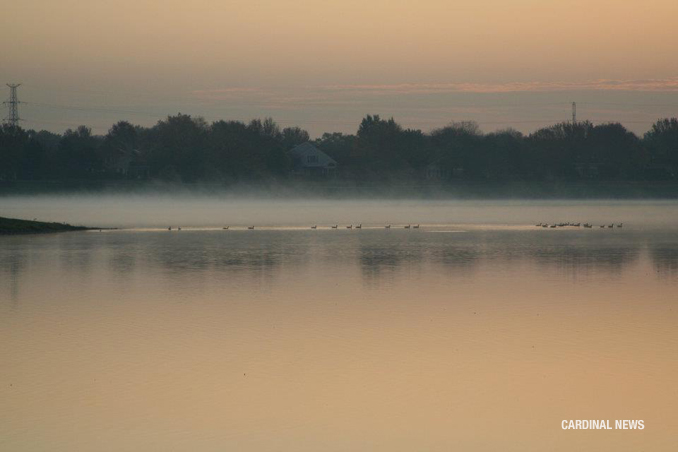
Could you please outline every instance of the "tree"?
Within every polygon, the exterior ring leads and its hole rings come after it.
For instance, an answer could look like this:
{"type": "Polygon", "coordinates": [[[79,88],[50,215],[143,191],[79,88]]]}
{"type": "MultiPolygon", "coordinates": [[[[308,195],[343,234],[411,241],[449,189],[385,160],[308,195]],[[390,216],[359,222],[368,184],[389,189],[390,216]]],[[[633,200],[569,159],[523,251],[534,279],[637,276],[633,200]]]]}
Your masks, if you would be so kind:
{"type": "Polygon", "coordinates": [[[491,179],[496,180],[502,180],[512,178],[525,178],[528,174],[525,165],[525,161],[524,157],[525,153],[524,140],[523,134],[514,129],[505,129],[486,135],[484,139],[484,146],[486,149],[486,172],[491,179]]]}
{"type": "MultiPolygon", "coordinates": [[[[447,175],[461,168],[465,177],[494,181],[520,178],[525,180],[594,178],[623,180],[644,178],[671,179],[678,173],[678,118],[668,118],[657,121],[641,140],[619,123],[594,125],[587,121],[573,123],[565,122],[542,128],[526,137],[516,130],[508,129],[485,134],[474,121],[454,122],[430,133],[404,128],[393,119],[383,119],[378,115],[365,115],[355,134],[327,133],[314,141],[315,145],[336,160],[343,174],[367,180],[395,180],[423,176],[425,167],[432,163],[447,175]]],[[[255,119],[247,123],[236,121],[218,121],[208,125],[204,119],[180,113],[160,121],[151,128],[136,126],[126,121],[115,123],[105,136],[95,136],[87,126],[67,130],[62,136],[46,131],[25,130],[7,125],[0,126],[0,179],[20,179],[111,178],[113,174],[102,171],[107,157],[131,154],[151,165],[151,175],[168,180],[190,182],[206,180],[231,181],[282,178],[289,173],[291,162],[287,153],[294,146],[309,141],[309,133],[298,127],[280,128],[271,118],[255,119]]]]}
{"type": "Polygon", "coordinates": [[[110,128],[104,139],[104,145],[116,150],[130,151],[138,149],[138,131],[132,124],[126,121],[119,121],[110,128]]]}
{"type": "Polygon", "coordinates": [[[151,162],[157,172],[161,171],[170,172],[171,167],[181,178],[184,182],[194,182],[198,180],[204,175],[207,162],[206,144],[208,133],[208,126],[202,117],[193,118],[189,115],[179,113],[175,116],[169,116],[166,120],[158,122],[153,131],[154,147],[151,153],[151,162]]]}
{"type": "Polygon", "coordinates": [[[644,140],[650,151],[652,159],[658,161],[666,161],[674,165],[678,163],[678,118],[667,118],[659,120],[652,125],[651,130],[644,135],[644,140]]]}
{"type": "Polygon", "coordinates": [[[219,170],[223,176],[229,179],[256,179],[273,175],[280,177],[288,172],[290,165],[283,142],[284,134],[280,132],[276,124],[270,118],[264,121],[254,120],[247,125],[241,122],[233,121],[219,121],[212,124],[209,135],[209,147],[210,165],[219,170]]]}
{"type": "Polygon", "coordinates": [[[22,152],[28,140],[28,135],[24,130],[18,127],[5,124],[0,127],[0,180],[12,179],[16,179],[19,173],[22,152]]]}
{"type": "Polygon", "coordinates": [[[283,129],[282,134],[282,142],[286,150],[288,150],[298,145],[309,141],[310,139],[308,132],[298,127],[289,127],[283,129]]]}
{"type": "Polygon", "coordinates": [[[577,164],[586,153],[586,141],[593,127],[592,123],[585,121],[574,123],[564,122],[540,129],[536,131],[527,138],[531,162],[530,163],[532,175],[539,178],[575,179],[578,177],[577,164]]]}
{"type": "Polygon", "coordinates": [[[374,171],[394,170],[403,168],[405,164],[401,154],[396,149],[403,130],[401,126],[395,122],[393,118],[386,120],[381,119],[379,115],[367,115],[361,122],[357,133],[358,141],[358,148],[363,157],[365,166],[374,171]]]}
{"type": "Polygon", "coordinates": [[[345,168],[354,169],[358,166],[360,161],[356,151],[358,143],[356,135],[350,135],[337,132],[332,133],[324,133],[320,139],[316,139],[314,143],[317,147],[335,160],[341,168],[345,168]]]}
{"type": "Polygon", "coordinates": [[[103,167],[102,157],[97,152],[101,140],[97,137],[93,136],[90,128],[83,125],[74,130],[70,129],[65,132],[60,141],[58,147],[57,152],[53,155],[56,171],[61,177],[70,178],[93,178],[95,173],[101,171],[103,167]]]}
{"type": "Polygon", "coordinates": [[[585,155],[580,155],[580,161],[596,162],[599,166],[599,177],[603,179],[618,178],[634,178],[639,176],[642,165],[642,149],[638,137],[619,123],[609,123],[595,126],[588,132],[585,148],[585,155]]]}
{"type": "Polygon", "coordinates": [[[443,128],[432,131],[431,138],[437,150],[436,160],[441,167],[450,173],[458,169],[463,169],[464,173],[472,178],[478,178],[485,177],[484,157],[481,153],[482,140],[483,136],[477,123],[470,121],[464,121],[462,122],[454,122],[443,128]]]}

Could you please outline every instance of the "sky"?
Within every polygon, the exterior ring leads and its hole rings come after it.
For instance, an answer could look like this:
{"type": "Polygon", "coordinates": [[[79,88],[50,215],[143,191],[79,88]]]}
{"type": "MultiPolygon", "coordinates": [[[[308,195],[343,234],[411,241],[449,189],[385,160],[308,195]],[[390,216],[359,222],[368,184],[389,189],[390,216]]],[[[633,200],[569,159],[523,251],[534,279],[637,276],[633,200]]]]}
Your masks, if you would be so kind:
{"type": "MultiPolygon", "coordinates": [[[[90,125],[96,133],[103,133],[120,118],[148,127],[169,114],[186,113],[212,120],[245,120],[271,116],[283,127],[299,125],[316,137],[325,132],[354,132],[366,113],[392,117],[404,126],[428,131],[454,121],[476,120],[485,132],[510,127],[526,132],[571,118],[571,102],[577,102],[577,119],[599,122],[619,121],[637,133],[644,133],[659,117],[678,116],[678,1],[674,0],[364,0],[86,0],[0,0],[0,83],[23,83],[19,89],[20,111],[24,127],[58,132],[82,124],[90,125]]],[[[10,96],[7,87],[1,97],[10,96]]]]}

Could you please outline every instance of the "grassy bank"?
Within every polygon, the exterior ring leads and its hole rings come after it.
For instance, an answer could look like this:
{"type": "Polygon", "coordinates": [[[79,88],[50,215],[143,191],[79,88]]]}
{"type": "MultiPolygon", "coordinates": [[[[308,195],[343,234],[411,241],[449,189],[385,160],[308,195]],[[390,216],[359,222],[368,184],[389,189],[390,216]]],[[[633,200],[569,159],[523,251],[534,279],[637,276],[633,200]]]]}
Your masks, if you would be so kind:
{"type": "Polygon", "coordinates": [[[35,234],[74,231],[80,231],[92,229],[84,226],[74,226],[62,223],[53,223],[25,220],[15,219],[0,217],[0,235],[35,234]]]}

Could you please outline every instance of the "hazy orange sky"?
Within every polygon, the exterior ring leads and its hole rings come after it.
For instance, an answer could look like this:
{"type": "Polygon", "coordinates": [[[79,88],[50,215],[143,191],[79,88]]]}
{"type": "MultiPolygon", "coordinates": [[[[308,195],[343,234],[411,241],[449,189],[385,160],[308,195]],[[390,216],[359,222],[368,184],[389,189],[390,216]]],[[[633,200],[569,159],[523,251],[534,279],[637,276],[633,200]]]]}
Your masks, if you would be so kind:
{"type": "Polygon", "coordinates": [[[149,126],[167,114],[181,112],[204,116],[209,120],[271,116],[283,125],[300,125],[316,136],[324,131],[354,131],[362,116],[370,112],[393,117],[404,125],[428,130],[455,120],[474,119],[487,131],[510,126],[525,131],[568,118],[572,100],[578,103],[579,118],[596,122],[616,120],[641,133],[658,117],[678,115],[678,0],[577,0],[569,1],[531,0],[399,0],[345,1],[295,0],[182,0],[85,0],[2,0],[0,23],[0,82],[21,82],[20,99],[29,102],[20,109],[26,127],[59,130],[86,122],[102,133],[118,118],[149,126]]]}

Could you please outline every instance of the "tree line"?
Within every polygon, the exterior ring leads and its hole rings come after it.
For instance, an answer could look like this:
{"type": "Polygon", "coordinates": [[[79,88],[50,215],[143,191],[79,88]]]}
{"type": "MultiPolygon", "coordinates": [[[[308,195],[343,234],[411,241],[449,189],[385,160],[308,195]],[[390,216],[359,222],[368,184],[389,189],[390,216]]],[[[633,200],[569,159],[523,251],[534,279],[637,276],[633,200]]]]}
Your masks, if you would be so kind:
{"type": "MultiPolygon", "coordinates": [[[[618,123],[565,122],[542,128],[526,135],[510,128],[484,134],[475,122],[455,122],[427,133],[420,130],[403,128],[393,118],[384,119],[377,115],[366,115],[355,134],[326,133],[311,142],[338,162],[336,177],[360,180],[378,180],[433,179],[450,182],[459,179],[491,181],[598,180],[676,180],[678,173],[678,118],[659,119],[641,138],[618,123]]],[[[208,124],[203,118],[178,113],[162,120],[152,127],[141,127],[122,120],[112,126],[106,135],[94,135],[89,127],[81,126],[58,134],[5,125],[0,128],[0,180],[137,179],[157,179],[187,183],[203,181],[235,182],[291,178],[293,163],[287,152],[293,147],[310,140],[308,132],[298,127],[280,128],[272,119],[241,121],[218,121],[208,124]]]]}

